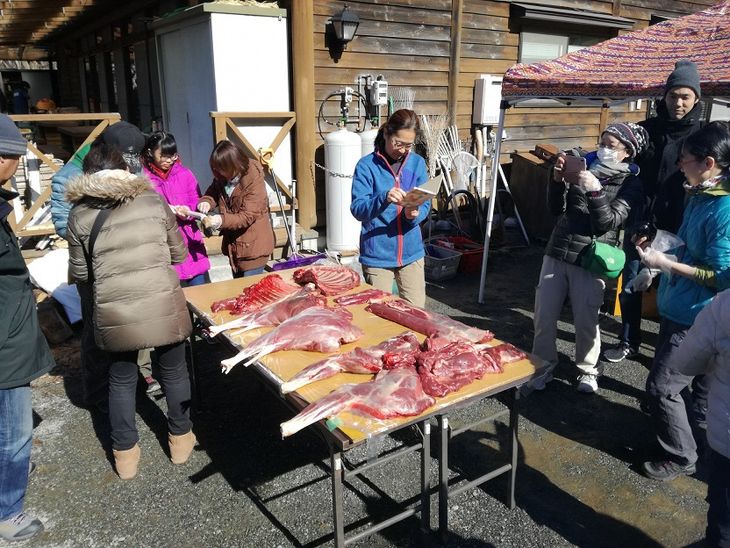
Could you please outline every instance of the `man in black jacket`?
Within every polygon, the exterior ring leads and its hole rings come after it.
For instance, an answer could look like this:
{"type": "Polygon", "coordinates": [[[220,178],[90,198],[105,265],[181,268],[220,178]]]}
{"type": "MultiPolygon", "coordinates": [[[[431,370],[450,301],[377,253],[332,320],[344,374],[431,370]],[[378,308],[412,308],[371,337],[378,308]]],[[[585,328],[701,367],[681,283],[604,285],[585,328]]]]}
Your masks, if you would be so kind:
{"type": "Polygon", "coordinates": [[[26,142],[15,125],[7,115],[0,114],[0,311],[0,422],[0,539],[11,541],[27,539],[44,530],[41,521],[22,512],[30,465],[32,425],[31,381],[48,371],[54,364],[48,345],[39,328],[35,301],[27,269],[15,236],[6,218],[14,211],[9,201],[17,197],[17,193],[3,189],[2,185],[12,177],[26,148],[26,142]]]}
{"type": "MultiPolygon", "coordinates": [[[[681,224],[685,198],[685,192],[683,187],[684,177],[677,164],[682,143],[685,138],[701,127],[700,77],[695,63],[685,60],[677,62],[665,85],[665,93],[657,108],[657,116],[640,123],[649,133],[649,148],[639,159],[640,173],[648,203],[648,215],[633,215],[627,223],[623,248],[626,253],[626,263],[623,273],[623,287],[627,286],[636,276],[641,267],[632,238],[637,227],[644,220],[651,220],[656,228],[676,234],[681,224]]],[[[641,312],[642,294],[639,290],[631,293],[622,290],[620,297],[622,316],[622,328],[619,345],[604,352],[604,358],[610,362],[618,362],[638,355],[641,338],[641,312]]]]}

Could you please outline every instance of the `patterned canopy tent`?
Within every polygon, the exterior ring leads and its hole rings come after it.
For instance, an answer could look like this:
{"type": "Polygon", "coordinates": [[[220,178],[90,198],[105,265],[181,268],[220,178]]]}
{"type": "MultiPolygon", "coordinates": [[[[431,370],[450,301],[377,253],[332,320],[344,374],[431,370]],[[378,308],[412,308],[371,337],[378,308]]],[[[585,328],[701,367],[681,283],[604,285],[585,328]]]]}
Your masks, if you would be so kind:
{"type": "Polygon", "coordinates": [[[582,98],[600,99],[605,101],[618,100],[634,97],[652,97],[661,95],[665,81],[678,59],[690,59],[699,66],[703,96],[730,96],[730,0],[726,0],[714,6],[694,14],[656,24],[642,30],[629,33],[549,61],[527,65],[518,64],[509,69],[503,79],[502,96],[510,102],[521,97],[582,98]]]}

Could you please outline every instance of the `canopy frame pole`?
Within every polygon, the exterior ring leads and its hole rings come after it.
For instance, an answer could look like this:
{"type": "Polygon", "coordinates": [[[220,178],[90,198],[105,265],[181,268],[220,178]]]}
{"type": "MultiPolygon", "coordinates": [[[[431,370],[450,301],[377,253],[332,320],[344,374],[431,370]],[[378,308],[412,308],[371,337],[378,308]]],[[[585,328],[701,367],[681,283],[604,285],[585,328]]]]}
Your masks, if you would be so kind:
{"type": "Polygon", "coordinates": [[[492,229],[495,203],[497,199],[497,188],[499,173],[499,160],[501,152],[502,138],[505,122],[506,109],[510,106],[508,102],[503,100],[500,106],[500,112],[498,120],[498,125],[496,133],[494,153],[492,159],[491,172],[491,190],[489,198],[485,232],[483,253],[478,301],[479,304],[484,304],[484,297],[488,258],[489,249],[492,229]]]}

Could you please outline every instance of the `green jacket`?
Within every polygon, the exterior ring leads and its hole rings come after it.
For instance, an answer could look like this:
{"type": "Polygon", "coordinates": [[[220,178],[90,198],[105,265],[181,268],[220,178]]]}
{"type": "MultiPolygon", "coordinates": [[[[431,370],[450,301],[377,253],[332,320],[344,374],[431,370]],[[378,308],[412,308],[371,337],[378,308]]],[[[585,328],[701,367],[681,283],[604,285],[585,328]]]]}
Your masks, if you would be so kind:
{"type": "Polygon", "coordinates": [[[0,389],[15,388],[26,384],[45,373],[55,364],[49,348],[39,326],[35,302],[27,268],[23,259],[15,236],[7,220],[7,215],[12,212],[12,207],[8,202],[18,195],[0,188],[0,311],[0,389]]]}

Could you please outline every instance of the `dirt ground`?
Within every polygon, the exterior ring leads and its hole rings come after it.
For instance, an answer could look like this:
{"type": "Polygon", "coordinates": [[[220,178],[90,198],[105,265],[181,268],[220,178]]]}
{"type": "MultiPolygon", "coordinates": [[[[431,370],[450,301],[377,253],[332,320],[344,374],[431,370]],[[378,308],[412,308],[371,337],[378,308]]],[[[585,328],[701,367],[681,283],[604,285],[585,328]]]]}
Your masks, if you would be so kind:
{"type": "MultiPolygon", "coordinates": [[[[139,477],[130,482],[120,482],[110,466],[108,428],[104,416],[73,405],[79,390],[78,337],[54,348],[58,368],[34,383],[35,434],[33,459],[39,467],[31,479],[26,502],[27,510],[45,519],[46,531],[28,546],[332,546],[330,486],[323,463],[328,462],[328,451],[318,438],[306,431],[281,441],[278,424],[292,415],[258,380],[254,372],[239,367],[226,377],[220,374],[216,363],[231,352],[220,345],[196,344],[195,354],[204,405],[194,422],[200,444],[187,465],[173,468],[165,452],[164,400],[139,394],[138,404],[142,457],[139,477]]],[[[568,307],[559,326],[561,361],[554,380],[544,392],[530,394],[521,404],[517,508],[510,511],[506,505],[507,483],[503,477],[453,498],[449,510],[451,526],[446,546],[688,546],[704,538],[706,503],[705,466],[701,461],[697,475],[661,484],[638,475],[636,465],[657,452],[648,417],[639,408],[657,324],[644,321],[645,338],[639,359],[606,365],[598,395],[579,394],[575,389],[576,373],[571,363],[573,334],[568,307]]],[[[542,255],[540,247],[492,253],[487,284],[487,304],[477,305],[478,274],[428,285],[428,307],[475,326],[491,329],[499,337],[529,351],[532,335],[532,303],[542,255]]],[[[356,531],[374,517],[394,512],[394,502],[417,501],[419,460],[415,454],[367,473],[365,480],[351,480],[345,495],[347,531],[356,531]]],[[[486,425],[455,438],[451,445],[451,482],[474,478],[505,462],[506,424],[486,425]]],[[[434,544],[436,538],[419,535],[417,516],[354,544],[358,546],[421,546],[434,544]]],[[[346,455],[352,461],[364,460],[375,451],[418,438],[412,429],[392,437],[376,439],[346,455]]],[[[502,405],[492,400],[452,415],[452,427],[470,421],[502,405]]],[[[604,346],[615,344],[620,320],[607,315],[601,319],[604,346]]],[[[436,495],[431,504],[431,527],[437,528],[436,495]]],[[[437,484],[437,463],[432,468],[432,485],[437,484]]]]}

